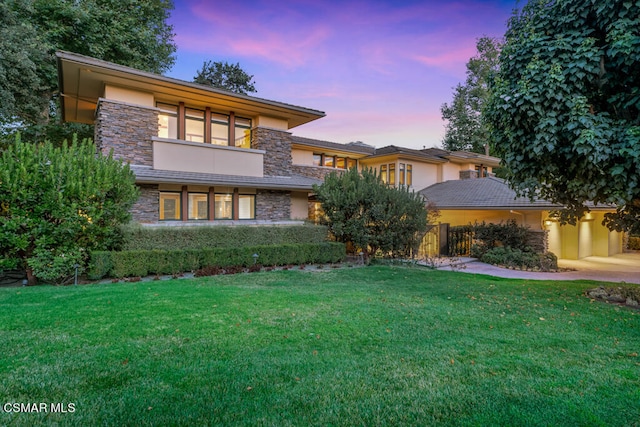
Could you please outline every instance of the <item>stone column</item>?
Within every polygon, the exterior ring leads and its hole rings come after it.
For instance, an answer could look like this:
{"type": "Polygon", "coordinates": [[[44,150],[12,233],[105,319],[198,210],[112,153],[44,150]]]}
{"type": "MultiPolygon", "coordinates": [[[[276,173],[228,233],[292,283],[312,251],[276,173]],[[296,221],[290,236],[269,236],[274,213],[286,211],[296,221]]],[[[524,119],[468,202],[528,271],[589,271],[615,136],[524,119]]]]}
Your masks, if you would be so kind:
{"type": "Polygon", "coordinates": [[[291,176],[292,163],[291,146],[292,145],[291,136],[289,132],[267,128],[258,127],[253,129],[252,134],[252,148],[256,149],[265,150],[263,172],[265,176],[291,176]]]}
{"type": "Polygon", "coordinates": [[[153,151],[152,138],[158,134],[158,112],[157,108],[140,106],[112,100],[100,99],[97,108],[95,126],[95,141],[97,149],[107,156],[112,149],[114,158],[123,160],[133,165],[153,166],[153,151]]]}

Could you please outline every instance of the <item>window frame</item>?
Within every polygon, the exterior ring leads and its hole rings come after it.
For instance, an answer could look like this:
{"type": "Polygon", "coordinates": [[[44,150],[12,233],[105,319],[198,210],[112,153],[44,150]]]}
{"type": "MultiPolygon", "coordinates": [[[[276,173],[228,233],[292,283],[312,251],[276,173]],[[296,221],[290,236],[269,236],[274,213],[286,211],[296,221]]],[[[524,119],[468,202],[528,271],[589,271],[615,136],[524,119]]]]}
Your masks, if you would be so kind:
{"type": "Polygon", "coordinates": [[[159,200],[158,211],[158,217],[159,221],[182,221],[182,191],[159,191],[159,195],[158,202],[159,200]],[[165,209],[163,203],[163,195],[176,195],[177,203],[176,209],[178,216],[177,218],[166,219],[165,209]]]}
{"type": "MultiPolygon", "coordinates": [[[[235,212],[234,207],[234,193],[214,193],[214,220],[233,220],[235,212]],[[218,203],[217,196],[230,196],[231,209],[230,216],[226,216],[222,217],[218,215],[218,203]]],[[[225,203],[227,202],[225,199],[225,203]]]]}
{"type": "Polygon", "coordinates": [[[238,219],[241,220],[255,220],[256,218],[256,194],[246,194],[238,193],[237,198],[238,196],[238,219]],[[251,217],[247,218],[244,218],[241,216],[242,210],[240,203],[241,199],[247,197],[252,199],[251,217]]]}
{"type": "Polygon", "coordinates": [[[207,221],[210,219],[209,204],[209,193],[201,192],[187,192],[187,220],[192,221],[207,221]],[[206,218],[199,218],[191,216],[192,208],[192,201],[191,196],[194,195],[205,196],[206,210],[206,218]]]}

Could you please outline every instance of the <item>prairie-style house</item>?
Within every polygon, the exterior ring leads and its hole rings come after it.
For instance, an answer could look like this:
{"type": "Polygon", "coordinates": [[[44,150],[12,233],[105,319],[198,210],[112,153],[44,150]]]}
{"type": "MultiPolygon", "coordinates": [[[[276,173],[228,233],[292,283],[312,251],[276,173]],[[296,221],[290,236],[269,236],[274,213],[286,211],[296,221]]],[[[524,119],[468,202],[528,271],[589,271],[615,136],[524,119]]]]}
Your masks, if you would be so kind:
{"type": "MultiPolygon", "coordinates": [[[[62,113],[65,121],[95,124],[95,144],[99,150],[129,163],[135,174],[140,196],[132,211],[134,221],[149,225],[234,224],[272,224],[315,219],[319,208],[312,191],[313,184],[320,184],[327,173],[352,168],[375,168],[389,185],[403,185],[418,191],[437,185],[459,181],[485,181],[472,179],[491,176],[493,168],[499,166],[499,158],[467,152],[452,152],[435,148],[417,150],[392,145],[376,148],[359,142],[344,144],[301,137],[292,134],[292,130],[326,115],[321,111],[227,91],[167,77],[68,52],[57,52],[59,85],[62,96],[62,113]]],[[[464,217],[465,224],[474,220],[470,217],[464,217]]]]}

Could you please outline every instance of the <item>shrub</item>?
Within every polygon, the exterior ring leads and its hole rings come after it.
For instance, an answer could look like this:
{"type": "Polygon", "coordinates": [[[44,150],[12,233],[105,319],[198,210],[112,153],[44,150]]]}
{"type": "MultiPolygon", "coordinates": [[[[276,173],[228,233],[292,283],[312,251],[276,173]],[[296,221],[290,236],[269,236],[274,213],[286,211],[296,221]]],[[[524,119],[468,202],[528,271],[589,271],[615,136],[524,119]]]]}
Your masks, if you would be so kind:
{"type": "Polygon", "coordinates": [[[628,244],[628,249],[633,250],[640,250],[640,237],[629,237],[628,244]]]}
{"type": "Polygon", "coordinates": [[[549,271],[557,270],[557,259],[556,255],[550,252],[539,254],[532,252],[523,251],[519,249],[515,249],[508,247],[497,247],[486,251],[480,260],[489,264],[504,266],[512,268],[532,270],[549,271]]]}
{"type": "Polygon", "coordinates": [[[137,225],[129,225],[122,228],[123,240],[122,250],[178,250],[222,248],[269,245],[308,243],[315,243],[327,240],[328,232],[326,227],[313,225],[277,226],[203,226],[150,228],[137,225]]]}
{"type": "Polygon", "coordinates": [[[95,145],[90,141],[78,142],[75,135],[70,145],[66,141],[59,147],[49,142],[39,143],[22,142],[18,136],[14,143],[9,144],[0,153],[0,258],[11,260],[11,264],[3,261],[2,266],[14,266],[25,269],[29,284],[34,284],[40,279],[49,283],[62,283],[74,274],[76,264],[84,271],[89,251],[112,249],[119,239],[118,227],[130,218],[129,210],[139,195],[134,183],[135,177],[128,165],[109,156],[97,155],[95,145]]]}
{"type": "Polygon", "coordinates": [[[346,258],[345,244],[334,242],[313,243],[254,246],[235,248],[217,248],[198,250],[175,250],[171,251],[157,250],[146,250],[111,252],[98,252],[92,253],[90,265],[90,279],[95,280],[109,276],[119,278],[135,276],[145,276],[151,274],[176,274],[188,271],[194,271],[198,274],[207,275],[216,268],[224,269],[229,268],[247,268],[253,266],[256,261],[263,265],[281,265],[315,263],[333,263],[342,261],[346,258]],[[258,259],[254,258],[253,254],[258,254],[258,259]]]}
{"type": "Polygon", "coordinates": [[[111,256],[111,252],[103,251],[97,251],[92,253],[87,272],[87,277],[91,280],[97,280],[107,276],[112,269],[113,265],[111,256]]]}
{"type": "Polygon", "coordinates": [[[509,220],[504,223],[495,224],[493,223],[486,224],[484,222],[480,224],[476,223],[472,228],[474,235],[474,243],[471,249],[472,256],[480,258],[488,251],[494,248],[501,247],[507,247],[527,252],[533,252],[528,244],[528,238],[529,230],[526,226],[518,226],[515,220],[509,220]]]}

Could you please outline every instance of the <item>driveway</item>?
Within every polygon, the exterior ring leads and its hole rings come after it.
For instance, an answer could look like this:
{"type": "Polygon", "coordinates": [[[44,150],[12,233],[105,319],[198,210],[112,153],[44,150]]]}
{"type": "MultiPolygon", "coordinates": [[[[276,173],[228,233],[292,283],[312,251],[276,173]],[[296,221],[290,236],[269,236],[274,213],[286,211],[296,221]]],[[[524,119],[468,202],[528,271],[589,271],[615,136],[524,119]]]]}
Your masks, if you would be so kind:
{"type": "Polygon", "coordinates": [[[558,260],[559,267],[572,270],[553,273],[545,272],[533,272],[507,269],[480,262],[472,258],[462,258],[452,266],[444,265],[438,269],[459,271],[467,273],[489,275],[498,277],[543,280],[580,280],[580,279],[611,282],[623,282],[640,284],[640,252],[618,254],[611,257],[588,257],[578,260],[558,260]]]}

